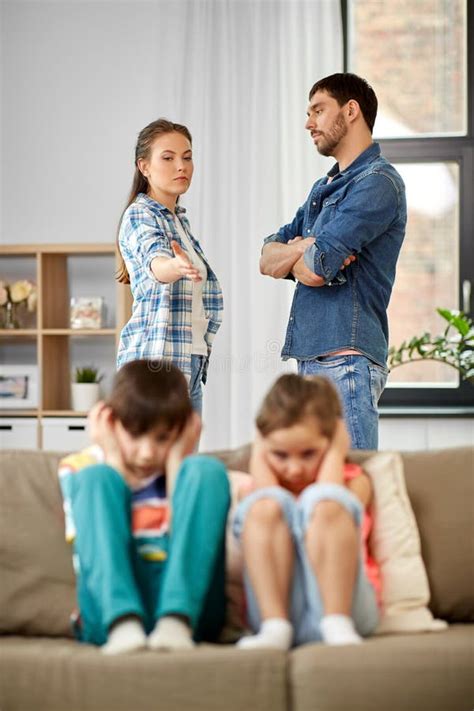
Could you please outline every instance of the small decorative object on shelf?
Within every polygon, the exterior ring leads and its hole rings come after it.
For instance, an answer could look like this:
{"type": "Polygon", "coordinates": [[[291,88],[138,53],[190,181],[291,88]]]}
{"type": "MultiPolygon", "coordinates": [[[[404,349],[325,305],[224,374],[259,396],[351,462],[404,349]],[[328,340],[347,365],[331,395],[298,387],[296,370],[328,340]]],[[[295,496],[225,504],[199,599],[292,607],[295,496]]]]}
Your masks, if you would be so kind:
{"type": "Polygon", "coordinates": [[[76,367],[73,376],[73,381],[71,386],[72,404],[73,411],[88,412],[100,398],[100,383],[103,377],[99,372],[97,368],[92,366],[76,367]]]}
{"type": "Polygon", "coordinates": [[[10,284],[0,280],[0,328],[7,329],[16,329],[25,327],[28,313],[32,313],[36,311],[37,301],[37,292],[36,285],[27,280],[19,280],[10,284]]]}
{"type": "Polygon", "coordinates": [[[38,366],[0,365],[0,409],[25,409],[36,408],[38,405],[38,366]]]}
{"type": "Polygon", "coordinates": [[[102,327],[103,315],[103,297],[72,297],[70,305],[70,327],[74,329],[99,329],[102,327]]]}

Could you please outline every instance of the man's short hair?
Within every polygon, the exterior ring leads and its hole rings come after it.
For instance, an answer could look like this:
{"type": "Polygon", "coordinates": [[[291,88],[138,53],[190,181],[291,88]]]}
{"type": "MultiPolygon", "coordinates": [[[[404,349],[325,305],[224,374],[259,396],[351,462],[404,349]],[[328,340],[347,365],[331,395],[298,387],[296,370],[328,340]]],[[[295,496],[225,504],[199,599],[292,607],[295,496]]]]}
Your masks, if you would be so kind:
{"type": "Polygon", "coordinates": [[[369,130],[372,133],[377,113],[378,103],[375,92],[366,80],[352,73],[335,73],[316,82],[311,89],[309,93],[309,101],[317,91],[324,91],[337,101],[341,107],[351,99],[357,101],[369,130]]]}

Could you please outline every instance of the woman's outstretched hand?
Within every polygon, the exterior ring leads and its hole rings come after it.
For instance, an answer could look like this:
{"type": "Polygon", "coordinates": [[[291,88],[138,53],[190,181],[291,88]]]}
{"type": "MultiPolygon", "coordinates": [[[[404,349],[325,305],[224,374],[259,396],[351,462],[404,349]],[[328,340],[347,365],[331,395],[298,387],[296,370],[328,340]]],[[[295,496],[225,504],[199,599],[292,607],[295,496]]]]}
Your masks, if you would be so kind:
{"type": "Polygon", "coordinates": [[[190,279],[194,282],[199,282],[203,280],[197,268],[193,266],[187,254],[175,240],[171,240],[171,246],[174,256],[173,260],[175,269],[177,270],[179,277],[185,277],[190,279]]]}

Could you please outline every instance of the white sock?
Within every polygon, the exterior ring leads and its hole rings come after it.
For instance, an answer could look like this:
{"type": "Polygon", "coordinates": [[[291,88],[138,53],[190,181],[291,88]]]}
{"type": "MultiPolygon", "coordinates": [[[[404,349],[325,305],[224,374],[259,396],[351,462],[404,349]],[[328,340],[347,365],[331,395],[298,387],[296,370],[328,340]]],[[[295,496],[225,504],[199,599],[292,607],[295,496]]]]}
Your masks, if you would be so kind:
{"type": "Polygon", "coordinates": [[[320,624],[320,629],[323,640],[326,644],[333,645],[337,645],[358,644],[362,643],[362,639],[355,629],[352,618],[348,616],[340,614],[332,614],[322,617],[320,624]]]}
{"type": "Polygon", "coordinates": [[[122,620],[118,623],[110,630],[106,644],[101,647],[101,653],[109,655],[123,654],[129,652],[137,651],[146,647],[146,636],[142,625],[139,619],[133,617],[122,620]]]}
{"type": "Polygon", "coordinates": [[[293,629],[292,625],[287,619],[281,618],[272,618],[263,621],[259,633],[255,635],[241,638],[237,643],[237,647],[242,649],[265,648],[273,648],[283,650],[287,650],[291,647],[293,636],[293,629]]]}
{"type": "Polygon", "coordinates": [[[153,631],[148,638],[148,644],[149,648],[157,650],[179,650],[192,649],[195,645],[192,636],[192,631],[189,625],[185,621],[178,617],[174,616],[164,616],[158,620],[153,631]]]}

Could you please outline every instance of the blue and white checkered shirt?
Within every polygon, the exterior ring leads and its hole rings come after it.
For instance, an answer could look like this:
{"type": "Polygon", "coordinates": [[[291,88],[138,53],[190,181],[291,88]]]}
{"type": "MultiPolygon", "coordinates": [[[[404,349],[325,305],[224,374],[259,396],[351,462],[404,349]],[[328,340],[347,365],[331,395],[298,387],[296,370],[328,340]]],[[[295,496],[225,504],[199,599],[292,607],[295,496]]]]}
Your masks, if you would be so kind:
{"type": "MultiPolygon", "coordinates": [[[[192,326],[192,296],[193,284],[190,279],[182,278],[171,284],[159,282],[151,271],[151,262],[158,256],[174,257],[170,242],[175,239],[186,252],[186,246],[181,239],[175,225],[173,214],[165,207],[143,193],[139,193],[136,199],[126,210],[122,219],[119,234],[119,246],[130,276],[130,284],[134,300],[132,316],[122,330],[118,349],[117,364],[118,369],[127,362],[139,359],[161,359],[170,360],[181,369],[189,380],[191,372],[192,326]]],[[[213,339],[222,321],[223,303],[222,291],[216,276],[209,265],[197,240],[192,236],[189,223],[185,216],[185,208],[177,206],[176,213],[196,252],[206,265],[208,274],[203,289],[203,304],[208,326],[205,338],[208,348],[208,358],[211,351],[213,339]]]]}

